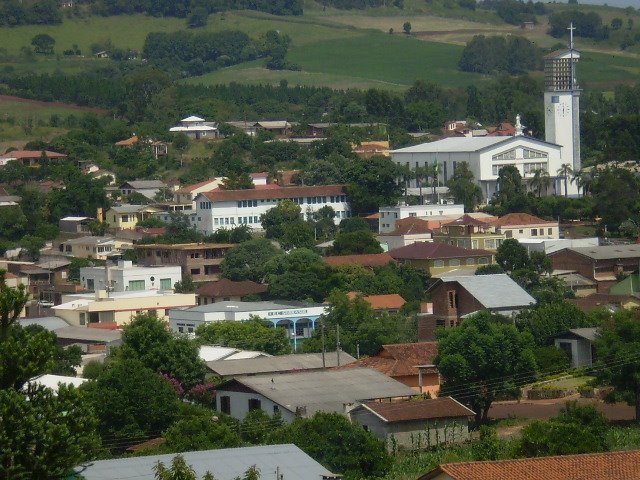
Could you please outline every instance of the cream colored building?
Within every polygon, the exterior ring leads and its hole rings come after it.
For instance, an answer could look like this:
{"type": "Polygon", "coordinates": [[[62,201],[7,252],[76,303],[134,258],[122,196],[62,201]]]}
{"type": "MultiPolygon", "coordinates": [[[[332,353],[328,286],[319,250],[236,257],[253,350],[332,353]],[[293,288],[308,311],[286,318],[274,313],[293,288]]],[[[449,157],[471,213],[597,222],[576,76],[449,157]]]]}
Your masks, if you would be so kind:
{"type": "Polygon", "coordinates": [[[548,221],[526,213],[510,213],[499,218],[493,222],[496,232],[505,235],[505,238],[524,239],[539,239],[558,240],[560,237],[559,221],[548,221]]]}
{"type": "Polygon", "coordinates": [[[160,291],[110,292],[101,290],[91,294],[79,294],[63,296],[63,303],[54,307],[55,315],[76,326],[85,325],[92,323],[115,324],[119,326],[127,324],[133,316],[139,313],[155,312],[159,318],[168,321],[168,309],[188,308],[196,305],[195,293],[182,294],[160,291]]]}
{"type": "Polygon", "coordinates": [[[59,252],[65,255],[81,258],[90,258],[104,260],[125,250],[133,248],[133,240],[110,237],[84,236],[86,237],[74,238],[60,242],[57,247],[59,252]]]}

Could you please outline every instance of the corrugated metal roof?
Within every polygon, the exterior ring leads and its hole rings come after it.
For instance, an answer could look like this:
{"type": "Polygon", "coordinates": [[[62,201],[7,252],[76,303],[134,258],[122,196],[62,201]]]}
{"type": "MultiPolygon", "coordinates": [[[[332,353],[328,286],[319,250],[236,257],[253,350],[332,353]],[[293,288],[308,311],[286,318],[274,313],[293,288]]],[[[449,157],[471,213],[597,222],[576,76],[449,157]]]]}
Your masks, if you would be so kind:
{"type": "MultiPolygon", "coordinates": [[[[233,480],[241,477],[252,465],[260,471],[261,478],[267,479],[274,478],[277,468],[285,480],[321,480],[322,476],[333,475],[295,445],[288,444],[199,451],[181,453],[185,460],[194,470],[200,479],[209,470],[217,480],[233,480]]],[[[166,454],[96,461],[76,467],[75,471],[86,480],[154,480],[154,466],[159,462],[169,465],[176,454],[166,454]]]]}
{"type": "MultiPolygon", "coordinates": [[[[345,405],[378,398],[389,398],[415,395],[415,390],[383,374],[369,368],[356,368],[341,370],[325,370],[306,372],[239,377],[235,380],[294,413],[298,407],[306,407],[306,416],[312,415],[319,411],[344,413],[345,405]]],[[[217,392],[224,392],[224,386],[220,386],[217,392]]]]}
{"type": "MultiPolygon", "coordinates": [[[[266,356],[253,358],[239,359],[227,359],[207,361],[208,368],[219,375],[227,377],[242,375],[287,372],[297,370],[309,370],[322,368],[322,353],[311,353],[309,354],[297,354],[273,356],[266,356]]],[[[325,355],[325,363],[327,367],[333,367],[337,365],[337,356],[335,352],[327,352],[325,355]]],[[[353,362],[357,360],[345,352],[341,352],[340,357],[341,365],[345,365],[353,362]]]]}
{"type": "Polygon", "coordinates": [[[574,329],[570,329],[569,331],[574,334],[578,336],[591,341],[595,341],[598,335],[599,328],[576,328],[574,329]]]}
{"type": "Polygon", "coordinates": [[[625,258],[635,258],[640,257],[640,244],[630,244],[626,245],[606,245],[594,247],[582,247],[569,248],[567,249],[596,260],[618,259],[625,258]]]}
{"type": "Polygon", "coordinates": [[[468,152],[473,152],[505,142],[509,141],[513,137],[450,137],[437,141],[424,143],[400,149],[394,150],[390,153],[423,153],[468,152]]]}
{"type": "Polygon", "coordinates": [[[535,299],[529,294],[506,274],[496,274],[492,275],[479,275],[469,276],[447,277],[442,281],[447,282],[457,282],[486,308],[498,308],[521,307],[536,303],[535,299]]]}

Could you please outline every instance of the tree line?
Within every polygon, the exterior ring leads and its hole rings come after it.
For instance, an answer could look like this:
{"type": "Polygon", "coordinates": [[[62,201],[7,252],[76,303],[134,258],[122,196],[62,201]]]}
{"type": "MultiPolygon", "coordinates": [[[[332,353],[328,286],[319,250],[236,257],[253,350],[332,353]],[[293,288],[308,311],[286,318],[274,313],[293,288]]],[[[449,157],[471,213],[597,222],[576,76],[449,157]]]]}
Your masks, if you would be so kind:
{"type": "Polygon", "coordinates": [[[541,70],[543,66],[542,57],[542,50],[524,37],[514,36],[509,37],[476,35],[465,46],[458,64],[460,70],[464,71],[487,74],[499,72],[506,72],[513,75],[521,74],[535,70],[541,70]]]}
{"type": "Polygon", "coordinates": [[[48,25],[57,24],[62,21],[62,17],[60,9],[56,0],[37,0],[33,2],[24,2],[16,0],[2,0],[0,3],[0,26],[15,26],[32,24],[39,25],[48,25]]]}

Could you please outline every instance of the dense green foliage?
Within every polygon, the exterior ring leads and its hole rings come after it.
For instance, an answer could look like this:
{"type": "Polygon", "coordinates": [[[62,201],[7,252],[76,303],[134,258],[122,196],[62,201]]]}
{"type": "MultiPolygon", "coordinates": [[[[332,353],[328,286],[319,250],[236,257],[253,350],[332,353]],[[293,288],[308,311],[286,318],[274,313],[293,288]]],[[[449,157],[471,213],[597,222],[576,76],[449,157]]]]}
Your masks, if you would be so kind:
{"type": "Polygon", "coordinates": [[[260,282],[264,281],[266,273],[265,266],[269,260],[279,255],[282,252],[267,239],[255,239],[243,243],[228,251],[221,265],[221,270],[224,277],[234,281],[249,280],[260,282]]]}
{"type": "Polygon", "coordinates": [[[467,318],[456,328],[445,329],[438,331],[439,352],[435,362],[443,379],[440,395],[450,395],[467,405],[476,413],[476,421],[479,423],[487,421],[489,408],[498,395],[502,395],[516,391],[520,382],[525,383],[527,379],[532,380],[537,368],[533,352],[534,344],[533,337],[528,332],[520,333],[509,319],[486,312],[482,312],[467,318]]]}
{"type": "Polygon", "coordinates": [[[507,37],[497,36],[486,37],[482,35],[478,35],[468,42],[459,61],[459,68],[463,71],[483,73],[507,72],[511,74],[520,74],[534,70],[540,70],[542,66],[542,52],[533,43],[524,37],[512,36],[507,37]]]}
{"type": "Polygon", "coordinates": [[[602,19],[598,13],[594,12],[585,12],[577,10],[567,10],[569,11],[554,12],[549,17],[549,28],[548,33],[554,37],[559,38],[563,37],[567,35],[567,26],[572,22],[575,29],[574,35],[599,40],[605,39],[609,37],[609,27],[603,24],[602,19]]]}
{"type": "Polygon", "coordinates": [[[209,344],[264,352],[273,355],[291,354],[291,347],[285,330],[265,325],[264,321],[258,318],[245,322],[226,321],[220,322],[212,322],[199,326],[196,331],[197,340],[202,344],[209,344]]]}

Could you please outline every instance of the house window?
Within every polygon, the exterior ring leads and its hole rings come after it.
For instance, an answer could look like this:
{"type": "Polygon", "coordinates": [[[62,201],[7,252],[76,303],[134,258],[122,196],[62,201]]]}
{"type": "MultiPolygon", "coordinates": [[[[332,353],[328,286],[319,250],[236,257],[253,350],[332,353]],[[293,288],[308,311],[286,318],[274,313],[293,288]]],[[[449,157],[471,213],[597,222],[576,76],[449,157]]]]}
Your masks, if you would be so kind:
{"type": "Polygon", "coordinates": [[[140,291],[145,290],[145,281],[143,280],[131,280],[130,282],[129,280],[128,290],[131,291],[140,291]]]}
{"type": "Polygon", "coordinates": [[[531,234],[532,238],[533,236],[537,236],[538,232],[537,229],[531,229],[531,234]]]}
{"type": "Polygon", "coordinates": [[[280,410],[279,405],[273,405],[273,414],[275,415],[280,413],[280,410]]]}
{"type": "Polygon", "coordinates": [[[548,228],[548,235],[552,235],[553,230],[551,229],[553,228],[548,228]]]}
{"type": "Polygon", "coordinates": [[[466,260],[466,264],[469,265],[474,265],[475,263],[475,259],[473,258],[469,258],[466,260]]]}
{"type": "Polygon", "coordinates": [[[167,279],[161,279],[160,282],[160,286],[161,290],[170,290],[172,287],[172,283],[170,278],[165,278],[167,279]]]}
{"type": "Polygon", "coordinates": [[[449,262],[449,266],[460,266],[460,260],[458,259],[451,259],[449,262]]]}
{"type": "Polygon", "coordinates": [[[458,305],[456,292],[454,291],[449,291],[448,294],[448,298],[449,308],[453,309],[457,308],[458,305]]]}
{"type": "Polygon", "coordinates": [[[434,267],[439,268],[445,267],[444,266],[444,261],[442,260],[435,260],[434,263],[434,267]]]}
{"type": "Polygon", "coordinates": [[[87,279],[87,289],[90,290],[94,290],[95,286],[94,285],[94,279],[87,279]]]}
{"type": "Polygon", "coordinates": [[[486,257],[480,257],[478,261],[479,266],[480,265],[484,265],[488,264],[488,261],[486,257]]]}
{"type": "Polygon", "coordinates": [[[259,409],[261,409],[261,400],[252,398],[248,400],[248,407],[249,411],[259,409]]]}
{"type": "Polygon", "coordinates": [[[199,275],[200,273],[200,268],[191,268],[190,271],[191,275],[199,275]]]}
{"type": "Polygon", "coordinates": [[[81,325],[85,325],[86,321],[86,313],[82,312],[79,315],[79,324],[81,325]]]}
{"type": "Polygon", "coordinates": [[[229,415],[231,414],[231,408],[230,397],[228,396],[221,396],[220,399],[220,406],[221,412],[226,414],[229,415]]]}

